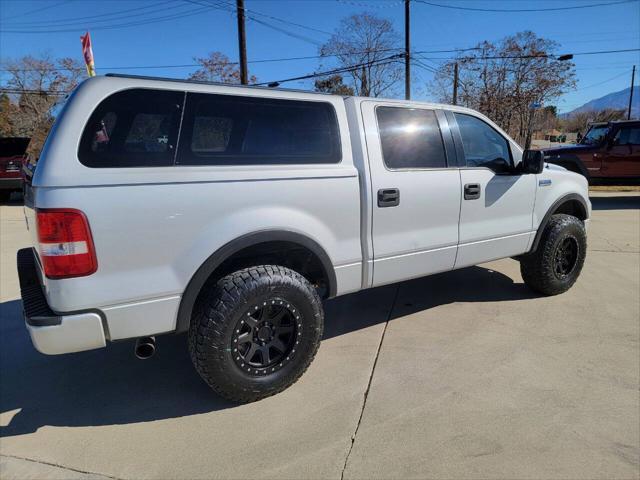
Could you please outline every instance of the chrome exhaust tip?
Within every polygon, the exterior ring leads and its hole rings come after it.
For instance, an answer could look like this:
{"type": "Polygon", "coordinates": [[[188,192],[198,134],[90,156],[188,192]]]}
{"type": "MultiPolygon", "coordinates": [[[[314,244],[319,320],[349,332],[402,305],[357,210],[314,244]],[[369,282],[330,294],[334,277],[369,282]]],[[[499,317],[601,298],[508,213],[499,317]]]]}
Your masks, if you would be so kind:
{"type": "Polygon", "coordinates": [[[147,359],[153,356],[156,350],[155,341],[155,337],[142,337],[137,339],[134,351],[136,357],[142,360],[147,359]]]}

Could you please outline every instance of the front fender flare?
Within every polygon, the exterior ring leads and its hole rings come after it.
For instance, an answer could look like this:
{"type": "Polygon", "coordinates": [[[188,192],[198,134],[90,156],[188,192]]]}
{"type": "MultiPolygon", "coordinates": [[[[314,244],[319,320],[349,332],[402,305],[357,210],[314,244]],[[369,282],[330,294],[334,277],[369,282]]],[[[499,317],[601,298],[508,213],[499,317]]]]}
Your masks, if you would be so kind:
{"type": "Polygon", "coordinates": [[[576,193],[572,193],[563,196],[558,199],[551,205],[540,223],[530,251],[533,252],[537,250],[541,237],[552,215],[564,204],[570,201],[576,201],[582,206],[584,218],[587,218],[588,212],[588,208],[587,203],[581,195],[576,193]]]}

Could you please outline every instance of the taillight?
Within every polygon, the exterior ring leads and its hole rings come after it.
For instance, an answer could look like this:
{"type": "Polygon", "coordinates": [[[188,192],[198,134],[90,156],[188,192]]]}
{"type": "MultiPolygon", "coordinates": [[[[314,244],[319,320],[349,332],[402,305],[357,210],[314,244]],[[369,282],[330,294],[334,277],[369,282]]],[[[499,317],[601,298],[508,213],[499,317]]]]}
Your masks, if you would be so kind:
{"type": "Polygon", "coordinates": [[[73,209],[37,209],[37,227],[40,257],[42,262],[45,275],[52,279],[58,279],[90,275],[97,270],[97,260],[89,226],[86,216],[81,211],[73,209]]]}

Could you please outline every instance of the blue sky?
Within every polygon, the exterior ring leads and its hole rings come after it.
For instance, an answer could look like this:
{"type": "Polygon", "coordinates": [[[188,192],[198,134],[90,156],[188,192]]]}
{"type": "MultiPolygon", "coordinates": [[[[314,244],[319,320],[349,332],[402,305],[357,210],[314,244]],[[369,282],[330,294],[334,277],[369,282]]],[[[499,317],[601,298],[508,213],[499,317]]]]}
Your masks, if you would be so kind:
{"type": "MultiPolygon", "coordinates": [[[[91,32],[98,74],[107,73],[113,67],[181,65],[194,63],[193,58],[217,49],[236,61],[238,55],[235,17],[227,10],[202,6],[231,0],[34,0],[0,0],[0,60],[48,51],[56,57],[71,56],[81,60],[80,35],[88,28],[91,32]],[[165,21],[127,26],[123,23],[140,23],[162,17],[165,21]],[[102,15],[98,18],[74,20],[74,18],[102,15]],[[9,33],[4,30],[21,30],[30,33],[9,33]],[[47,33],[31,33],[38,28],[47,33]]],[[[508,13],[465,11],[412,2],[412,49],[417,51],[468,48],[483,40],[494,40],[527,29],[561,44],[560,53],[567,53],[640,48],[640,1],[590,8],[583,6],[598,3],[611,3],[617,0],[431,0],[435,3],[474,8],[495,9],[536,9],[562,6],[583,7],[565,11],[508,13]]],[[[319,47],[338,25],[341,18],[358,12],[367,11],[389,19],[401,35],[404,27],[404,4],[398,0],[245,0],[245,7],[259,18],[294,34],[294,37],[252,21],[247,22],[247,48],[249,61],[256,60],[317,55],[319,47]],[[302,28],[270,19],[268,15],[312,28],[302,28]]],[[[629,87],[632,64],[640,65],[640,52],[576,56],[577,90],[562,97],[558,104],[560,111],[570,110],[589,100],[629,87]]],[[[320,67],[317,59],[280,62],[250,63],[249,69],[261,82],[309,74],[320,67]]],[[[184,77],[196,68],[125,69],[118,72],[175,77],[184,77]]],[[[414,66],[413,98],[429,100],[426,85],[432,73],[414,66]]],[[[451,53],[429,54],[431,65],[445,60],[451,53]]],[[[285,84],[294,88],[311,88],[311,80],[285,84]]]]}

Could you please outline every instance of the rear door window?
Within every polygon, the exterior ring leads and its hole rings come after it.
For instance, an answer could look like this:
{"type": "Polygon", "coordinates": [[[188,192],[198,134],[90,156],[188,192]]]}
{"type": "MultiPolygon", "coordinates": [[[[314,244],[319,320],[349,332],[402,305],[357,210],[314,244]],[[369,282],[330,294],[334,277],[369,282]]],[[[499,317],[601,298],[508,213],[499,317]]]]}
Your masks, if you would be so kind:
{"type": "Polygon", "coordinates": [[[640,145],[640,126],[631,126],[627,127],[621,127],[619,131],[615,134],[614,143],[616,145],[640,145]]]}
{"type": "Polygon", "coordinates": [[[384,164],[390,169],[412,169],[445,168],[447,164],[444,145],[435,112],[431,110],[399,107],[377,107],[376,111],[384,164]]]}
{"type": "Polygon", "coordinates": [[[189,93],[181,130],[180,145],[176,163],[184,165],[237,165],[337,163],[341,160],[340,139],[336,115],[333,106],[327,102],[318,102],[210,94],[189,93]]]}
{"type": "Polygon", "coordinates": [[[79,148],[79,160],[86,166],[99,168],[118,167],[149,167],[173,165],[177,142],[181,114],[185,93],[181,92],[140,89],[132,89],[113,94],[98,105],[84,129],[79,148]]]}

